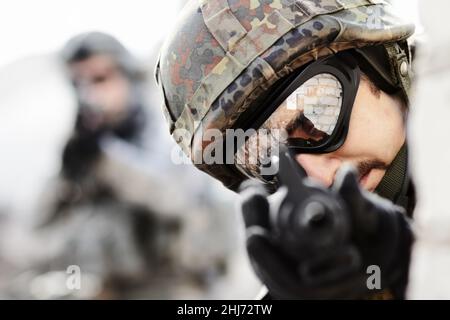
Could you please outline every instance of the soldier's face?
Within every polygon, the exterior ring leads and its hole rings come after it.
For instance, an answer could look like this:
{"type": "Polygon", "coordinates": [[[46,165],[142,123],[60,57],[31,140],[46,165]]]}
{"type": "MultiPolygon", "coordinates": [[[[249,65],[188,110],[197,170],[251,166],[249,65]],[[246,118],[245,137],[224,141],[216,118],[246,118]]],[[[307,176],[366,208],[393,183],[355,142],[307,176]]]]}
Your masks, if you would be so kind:
{"type": "Polygon", "coordinates": [[[130,85],[128,80],[125,76],[119,69],[113,58],[107,55],[97,54],[79,62],[72,63],[69,68],[70,74],[80,102],[87,110],[80,110],[86,114],[86,121],[90,127],[95,128],[107,124],[113,125],[121,120],[126,115],[130,93],[130,85]]]}
{"type": "Polygon", "coordinates": [[[337,151],[326,154],[300,154],[296,156],[297,161],[303,166],[309,176],[328,186],[333,183],[338,168],[345,162],[350,162],[359,170],[360,185],[369,191],[373,191],[381,181],[386,171],[405,141],[405,128],[404,117],[399,101],[383,92],[375,92],[367,81],[363,79],[360,84],[351,115],[349,130],[345,143],[337,151]]]}

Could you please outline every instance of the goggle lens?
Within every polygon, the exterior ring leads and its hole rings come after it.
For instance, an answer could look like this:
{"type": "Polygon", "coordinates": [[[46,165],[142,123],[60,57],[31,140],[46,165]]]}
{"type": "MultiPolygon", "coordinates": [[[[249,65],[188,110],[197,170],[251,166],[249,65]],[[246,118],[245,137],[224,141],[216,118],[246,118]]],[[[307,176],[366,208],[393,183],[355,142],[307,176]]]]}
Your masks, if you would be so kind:
{"type": "Polygon", "coordinates": [[[299,146],[318,146],[323,144],[329,139],[336,127],[342,107],[343,95],[342,85],[336,77],[330,74],[325,73],[314,76],[305,82],[294,91],[289,96],[272,114],[263,124],[261,127],[271,131],[275,129],[281,130],[285,130],[288,140],[288,144],[293,144],[299,146]]]}

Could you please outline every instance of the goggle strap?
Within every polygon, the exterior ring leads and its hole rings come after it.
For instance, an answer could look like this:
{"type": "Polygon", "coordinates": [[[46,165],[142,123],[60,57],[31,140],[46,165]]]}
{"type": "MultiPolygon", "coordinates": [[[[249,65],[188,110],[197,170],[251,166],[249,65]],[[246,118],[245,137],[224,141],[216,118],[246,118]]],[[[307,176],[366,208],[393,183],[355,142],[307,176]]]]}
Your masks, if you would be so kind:
{"type": "Polygon", "coordinates": [[[409,102],[409,93],[411,86],[411,77],[410,58],[409,51],[402,49],[399,43],[392,43],[384,45],[388,54],[391,65],[391,69],[393,74],[393,79],[396,79],[397,84],[400,88],[408,104],[409,102]]]}

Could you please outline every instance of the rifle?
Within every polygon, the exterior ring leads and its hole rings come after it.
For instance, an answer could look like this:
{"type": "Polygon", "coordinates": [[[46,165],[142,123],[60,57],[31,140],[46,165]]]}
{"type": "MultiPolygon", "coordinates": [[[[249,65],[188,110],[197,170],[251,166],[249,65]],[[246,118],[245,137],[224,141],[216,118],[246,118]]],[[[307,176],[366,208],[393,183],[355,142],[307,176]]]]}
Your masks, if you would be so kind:
{"type": "MultiPolygon", "coordinates": [[[[294,266],[296,279],[302,288],[317,288],[341,278],[350,277],[362,269],[362,259],[358,251],[351,241],[352,220],[344,202],[333,192],[321,186],[308,178],[304,169],[295,161],[286,148],[281,148],[278,158],[274,157],[271,161],[278,161],[279,170],[276,179],[278,183],[278,190],[270,196],[260,183],[249,180],[241,187],[242,203],[242,211],[249,236],[264,234],[265,239],[270,239],[275,251],[279,250],[280,258],[283,262],[294,266]]],[[[259,257],[253,257],[252,241],[248,237],[247,246],[251,260],[259,257]]],[[[268,266],[274,273],[279,272],[290,273],[279,266],[268,266]]],[[[265,257],[274,263],[275,257],[265,257]]],[[[318,297],[313,295],[308,292],[306,297],[318,297]]],[[[358,280],[363,279],[358,275],[358,280]]]]}

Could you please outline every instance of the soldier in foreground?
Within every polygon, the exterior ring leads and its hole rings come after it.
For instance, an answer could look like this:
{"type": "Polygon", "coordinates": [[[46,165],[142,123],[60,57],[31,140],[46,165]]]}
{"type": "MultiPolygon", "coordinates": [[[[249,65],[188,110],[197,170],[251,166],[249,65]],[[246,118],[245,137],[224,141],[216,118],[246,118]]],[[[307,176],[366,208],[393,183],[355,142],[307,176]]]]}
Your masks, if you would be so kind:
{"type": "Polygon", "coordinates": [[[413,238],[408,217],[412,216],[415,203],[414,190],[407,169],[408,157],[405,131],[411,80],[411,55],[407,40],[415,28],[393,14],[388,3],[362,0],[338,1],[215,1],[189,2],[172,36],[163,46],[156,73],[164,98],[163,109],[173,137],[198,168],[223,182],[226,187],[236,191],[244,180],[251,179],[243,189],[242,211],[247,229],[247,249],[255,271],[273,298],[365,298],[379,292],[383,298],[403,298],[407,283],[410,251],[413,238]],[[381,284],[369,288],[367,271],[374,267],[381,271],[381,284]]]}

